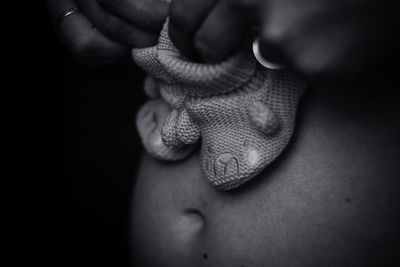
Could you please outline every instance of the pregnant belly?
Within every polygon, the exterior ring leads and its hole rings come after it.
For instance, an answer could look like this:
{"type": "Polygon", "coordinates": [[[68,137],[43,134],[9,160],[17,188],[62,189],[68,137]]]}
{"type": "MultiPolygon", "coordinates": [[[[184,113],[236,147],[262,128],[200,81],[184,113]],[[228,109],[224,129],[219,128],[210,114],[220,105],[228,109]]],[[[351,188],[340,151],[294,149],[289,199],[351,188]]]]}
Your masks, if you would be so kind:
{"type": "Polygon", "coordinates": [[[226,192],[217,190],[208,184],[200,172],[198,154],[180,163],[162,163],[144,154],[137,176],[132,205],[132,250],[137,266],[186,266],[239,266],[381,266],[383,262],[388,263],[394,254],[394,247],[399,231],[400,181],[399,158],[397,138],[399,131],[395,126],[384,127],[386,122],[370,117],[364,119],[351,117],[346,113],[331,112],[324,101],[303,103],[303,111],[292,143],[281,157],[252,181],[236,190],[226,192]]]}

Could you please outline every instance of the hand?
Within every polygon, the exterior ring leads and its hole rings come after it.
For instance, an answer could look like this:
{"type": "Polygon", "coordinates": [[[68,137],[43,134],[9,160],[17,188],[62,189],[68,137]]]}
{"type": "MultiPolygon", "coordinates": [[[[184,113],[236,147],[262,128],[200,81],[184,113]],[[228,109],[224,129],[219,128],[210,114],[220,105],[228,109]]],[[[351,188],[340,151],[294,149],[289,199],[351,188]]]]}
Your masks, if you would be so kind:
{"type": "Polygon", "coordinates": [[[205,62],[217,62],[223,60],[233,51],[237,49],[252,31],[252,27],[256,24],[257,20],[255,14],[261,1],[257,0],[204,0],[200,1],[196,0],[173,0],[171,4],[169,32],[172,40],[179,50],[187,56],[194,58],[200,56],[205,62]]]}
{"type": "Polygon", "coordinates": [[[72,15],[64,20],[60,25],[56,25],[58,32],[68,49],[75,58],[82,63],[91,65],[106,64],[115,62],[126,56],[128,56],[132,47],[144,47],[154,45],[157,40],[159,31],[167,15],[168,4],[160,0],[153,0],[149,1],[145,0],[84,0],[80,1],[68,0],[47,0],[49,11],[53,22],[55,23],[59,15],[66,10],[73,8],[80,7],[84,13],[72,15]]]}
{"type": "Polygon", "coordinates": [[[392,52],[397,50],[394,39],[396,38],[398,27],[395,26],[396,15],[394,5],[395,1],[389,0],[378,1],[374,0],[353,1],[345,0],[305,0],[301,1],[295,0],[267,0],[264,10],[262,37],[264,42],[280,49],[294,69],[314,80],[319,80],[329,82],[336,81],[357,80],[363,73],[386,60],[392,56],[392,52]]]}
{"type": "Polygon", "coordinates": [[[169,4],[164,0],[75,0],[93,24],[104,34],[112,39],[131,47],[146,47],[155,45],[158,39],[159,33],[168,14],[169,4]]]}
{"type": "Polygon", "coordinates": [[[257,27],[260,33],[262,54],[273,61],[282,60],[294,69],[312,79],[331,77],[348,78],[353,78],[380,59],[385,59],[396,47],[390,39],[396,36],[394,24],[395,13],[391,7],[392,0],[377,1],[369,0],[361,1],[331,0],[203,0],[175,0],[171,2],[170,17],[170,34],[174,43],[185,55],[195,57],[198,53],[205,62],[214,62],[223,60],[233,51],[238,48],[257,27]]]}

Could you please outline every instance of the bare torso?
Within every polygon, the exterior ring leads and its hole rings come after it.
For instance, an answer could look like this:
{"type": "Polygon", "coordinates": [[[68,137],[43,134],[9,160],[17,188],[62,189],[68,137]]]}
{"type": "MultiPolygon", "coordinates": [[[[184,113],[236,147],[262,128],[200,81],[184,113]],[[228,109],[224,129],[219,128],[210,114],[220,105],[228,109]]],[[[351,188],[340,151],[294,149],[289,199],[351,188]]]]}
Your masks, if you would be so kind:
{"type": "Polygon", "coordinates": [[[398,113],[395,103],[383,104],[371,99],[359,99],[355,96],[344,96],[334,92],[330,94],[314,90],[305,96],[301,105],[297,127],[291,144],[280,158],[249,183],[236,190],[226,192],[216,190],[202,177],[197,154],[179,163],[163,163],[144,155],[138,171],[132,207],[132,236],[134,257],[141,266],[219,266],[369,266],[377,266],[391,257],[399,230],[398,212],[400,207],[400,166],[398,113]]]}

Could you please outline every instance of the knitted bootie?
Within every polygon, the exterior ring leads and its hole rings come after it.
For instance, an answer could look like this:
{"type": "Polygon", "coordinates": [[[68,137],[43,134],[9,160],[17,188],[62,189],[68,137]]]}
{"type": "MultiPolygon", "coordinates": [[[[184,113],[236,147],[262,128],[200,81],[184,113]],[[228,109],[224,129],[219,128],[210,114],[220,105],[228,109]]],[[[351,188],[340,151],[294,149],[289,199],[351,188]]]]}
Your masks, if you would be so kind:
{"type": "Polygon", "coordinates": [[[155,157],[166,160],[176,160],[185,158],[192,152],[201,138],[201,170],[210,183],[220,189],[227,190],[237,187],[255,176],[276,158],[287,145],[293,132],[298,101],[304,91],[304,86],[285,70],[270,70],[258,65],[250,49],[242,49],[222,63],[212,65],[192,62],[182,56],[172,43],[168,35],[168,21],[161,32],[158,45],[150,48],[134,49],[132,54],[135,62],[150,74],[145,83],[145,91],[153,100],[142,108],[137,117],[137,125],[146,150],[155,157]]]}

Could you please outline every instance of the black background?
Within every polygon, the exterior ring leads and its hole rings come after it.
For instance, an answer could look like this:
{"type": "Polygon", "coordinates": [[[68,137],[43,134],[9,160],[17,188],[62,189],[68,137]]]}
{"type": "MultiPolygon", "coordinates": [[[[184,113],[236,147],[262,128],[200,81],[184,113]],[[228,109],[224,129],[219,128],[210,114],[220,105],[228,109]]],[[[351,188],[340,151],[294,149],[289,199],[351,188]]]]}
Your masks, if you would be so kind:
{"type": "Polygon", "coordinates": [[[145,98],[142,92],[143,72],[129,59],[116,65],[105,67],[85,67],[75,62],[58,39],[43,4],[40,12],[39,31],[35,31],[30,38],[38,47],[31,46],[34,57],[26,66],[27,72],[24,88],[28,90],[23,115],[26,119],[23,132],[26,153],[29,163],[26,167],[33,186],[31,192],[35,198],[40,198],[39,202],[24,201],[32,210],[24,216],[23,227],[28,225],[27,234],[33,234],[32,238],[24,237],[22,244],[39,251],[34,253],[39,260],[49,262],[55,266],[66,265],[114,266],[130,264],[129,229],[129,205],[134,182],[134,173],[142,149],[135,128],[135,114],[145,98]]]}

